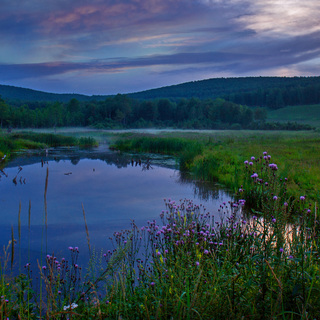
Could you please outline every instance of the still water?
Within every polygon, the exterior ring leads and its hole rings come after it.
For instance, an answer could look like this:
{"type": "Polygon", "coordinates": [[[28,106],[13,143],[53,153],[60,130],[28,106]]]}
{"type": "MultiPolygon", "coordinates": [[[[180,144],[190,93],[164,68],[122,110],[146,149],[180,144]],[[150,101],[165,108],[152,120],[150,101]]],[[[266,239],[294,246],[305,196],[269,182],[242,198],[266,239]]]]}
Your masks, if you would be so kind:
{"type": "Polygon", "coordinates": [[[221,202],[231,200],[227,194],[214,186],[191,180],[180,173],[173,158],[154,156],[125,155],[110,151],[106,145],[90,150],[83,150],[67,148],[51,149],[47,152],[19,154],[0,174],[0,243],[2,248],[12,238],[12,228],[16,241],[16,251],[22,264],[31,260],[40,259],[41,254],[53,253],[60,257],[68,254],[68,246],[78,246],[80,251],[80,261],[85,262],[88,257],[88,247],[83,208],[90,238],[90,244],[98,251],[105,251],[112,248],[109,238],[116,231],[129,228],[132,220],[137,224],[143,226],[148,220],[159,219],[160,211],[165,210],[164,199],[193,199],[196,204],[203,204],[210,213],[216,213],[221,202]]]}

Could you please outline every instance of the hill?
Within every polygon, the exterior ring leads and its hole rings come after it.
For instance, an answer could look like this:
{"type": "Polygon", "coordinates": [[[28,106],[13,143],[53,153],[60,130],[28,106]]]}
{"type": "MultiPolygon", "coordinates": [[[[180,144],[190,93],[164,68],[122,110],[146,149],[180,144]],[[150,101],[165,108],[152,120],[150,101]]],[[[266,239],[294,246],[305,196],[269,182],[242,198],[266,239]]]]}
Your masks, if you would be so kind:
{"type": "Polygon", "coordinates": [[[271,89],[290,89],[299,87],[304,88],[313,85],[320,85],[320,77],[241,77],[237,78],[216,78],[190,82],[154,89],[128,94],[131,98],[142,99],[169,98],[169,99],[192,98],[192,97],[202,99],[224,97],[241,93],[246,93],[271,89]]]}
{"type": "Polygon", "coordinates": [[[78,94],[61,94],[49,93],[25,88],[6,85],[0,85],[0,96],[7,102],[31,102],[35,101],[40,102],[68,102],[74,98],[80,101],[88,101],[93,98],[89,96],[78,94]]]}
{"type": "MultiPolygon", "coordinates": [[[[207,99],[223,98],[238,103],[250,106],[263,106],[271,108],[281,108],[288,105],[311,104],[320,103],[320,77],[244,77],[240,78],[216,78],[190,82],[138,92],[125,94],[133,99],[146,100],[167,98],[173,101],[177,101],[182,98],[197,98],[202,100],[207,99]]],[[[55,94],[23,88],[5,85],[0,85],[0,95],[6,102],[10,103],[15,102],[15,104],[19,103],[35,101],[40,102],[67,102],[74,98],[80,101],[99,101],[104,100],[111,95],[94,95],[90,96],[79,94],[55,94]]]]}

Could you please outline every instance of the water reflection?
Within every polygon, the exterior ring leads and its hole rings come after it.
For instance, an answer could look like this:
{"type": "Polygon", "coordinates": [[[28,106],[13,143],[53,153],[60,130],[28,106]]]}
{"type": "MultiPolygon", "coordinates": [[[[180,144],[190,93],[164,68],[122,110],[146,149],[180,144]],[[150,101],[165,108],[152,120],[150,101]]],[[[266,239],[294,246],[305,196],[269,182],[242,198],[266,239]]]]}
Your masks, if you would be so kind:
{"type": "Polygon", "coordinates": [[[1,172],[0,189],[0,245],[5,245],[11,237],[11,225],[17,238],[19,224],[21,232],[21,245],[22,255],[32,251],[32,256],[39,252],[64,254],[69,246],[78,246],[81,250],[81,256],[86,259],[87,245],[87,237],[83,212],[84,208],[91,245],[98,249],[108,249],[109,243],[108,238],[116,231],[129,227],[132,220],[141,225],[148,220],[157,219],[164,208],[163,198],[181,199],[188,198],[205,204],[209,212],[217,212],[220,202],[230,200],[227,194],[211,185],[192,180],[178,171],[175,158],[152,155],[122,154],[108,150],[106,146],[90,150],[70,148],[50,149],[47,154],[34,152],[19,155],[1,172]],[[19,203],[21,203],[21,214],[18,222],[19,203]],[[31,215],[29,208],[31,202],[31,215]]]}

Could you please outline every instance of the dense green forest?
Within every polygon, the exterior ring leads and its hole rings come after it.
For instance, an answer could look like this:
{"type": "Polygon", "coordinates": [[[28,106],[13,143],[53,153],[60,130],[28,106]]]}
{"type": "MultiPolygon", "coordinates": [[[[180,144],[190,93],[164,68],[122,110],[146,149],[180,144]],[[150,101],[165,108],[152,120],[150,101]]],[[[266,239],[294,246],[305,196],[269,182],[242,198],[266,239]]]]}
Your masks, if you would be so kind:
{"type": "MultiPolygon", "coordinates": [[[[176,102],[183,98],[198,98],[202,100],[220,98],[243,105],[266,107],[273,109],[286,106],[299,105],[316,104],[320,103],[320,77],[246,77],[242,78],[219,78],[190,82],[139,92],[125,94],[129,97],[140,100],[152,100],[156,99],[167,98],[171,101],[176,102]]],[[[0,85],[0,96],[8,103],[15,106],[20,106],[25,103],[32,104],[39,107],[44,102],[67,102],[74,98],[80,101],[103,101],[110,96],[103,95],[99,96],[97,95],[89,96],[77,94],[59,94],[47,93],[39,91],[11,86],[0,85]]]]}
{"type": "Polygon", "coordinates": [[[33,128],[72,126],[90,126],[102,129],[119,128],[173,127],[180,128],[209,129],[257,129],[304,130],[313,129],[309,126],[295,123],[266,123],[267,112],[263,107],[252,108],[219,98],[202,100],[194,98],[188,99],[181,99],[177,102],[173,102],[168,99],[144,100],[138,100],[119,94],[101,101],[80,101],[72,98],[68,103],[52,102],[43,103],[39,106],[25,104],[19,107],[11,106],[0,98],[0,122],[1,128],[18,128],[35,127],[33,128]]]}
{"type": "Polygon", "coordinates": [[[292,105],[315,104],[320,103],[320,77],[247,77],[245,78],[220,78],[197,81],[171,86],[131,94],[128,96],[138,99],[168,98],[174,101],[181,98],[190,98],[195,97],[201,99],[212,98],[210,99],[220,98],[237,103],[250,106],[254,106],[267,107],[272,109],[292,105]]]}
{"type": "Polygon", "coordinates": [[[0,86],[0,121],[1,127],[32,127],[93,126],[99,128],[138,128],[150,126],[204,129],[287,129],[291,130],[312,129],[308,126],[294,123],[266,123],[267,111],[283,108],[287,106],[302,106],[320,104],[320,77],[247,77],[245,78],[219,78],[192,82],[124,95],[120,94],[113,96],[90,96],[74,94],[56,94],[9,86],[0,86]]]}

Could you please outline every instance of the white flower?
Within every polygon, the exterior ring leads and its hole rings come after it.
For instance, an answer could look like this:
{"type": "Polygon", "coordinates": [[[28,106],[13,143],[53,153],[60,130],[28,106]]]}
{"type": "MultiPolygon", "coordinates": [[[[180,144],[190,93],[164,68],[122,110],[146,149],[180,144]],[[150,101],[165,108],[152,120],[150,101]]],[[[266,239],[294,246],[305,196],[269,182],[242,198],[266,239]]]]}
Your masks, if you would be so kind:
{"type": "Polygon", "coordinates": [[[70,305],[66,306],[63,307],[64,312],[65,311],[69,309],[74,309],[79,306],[75,303],[72,303],[70,307],[70,305]]]}

